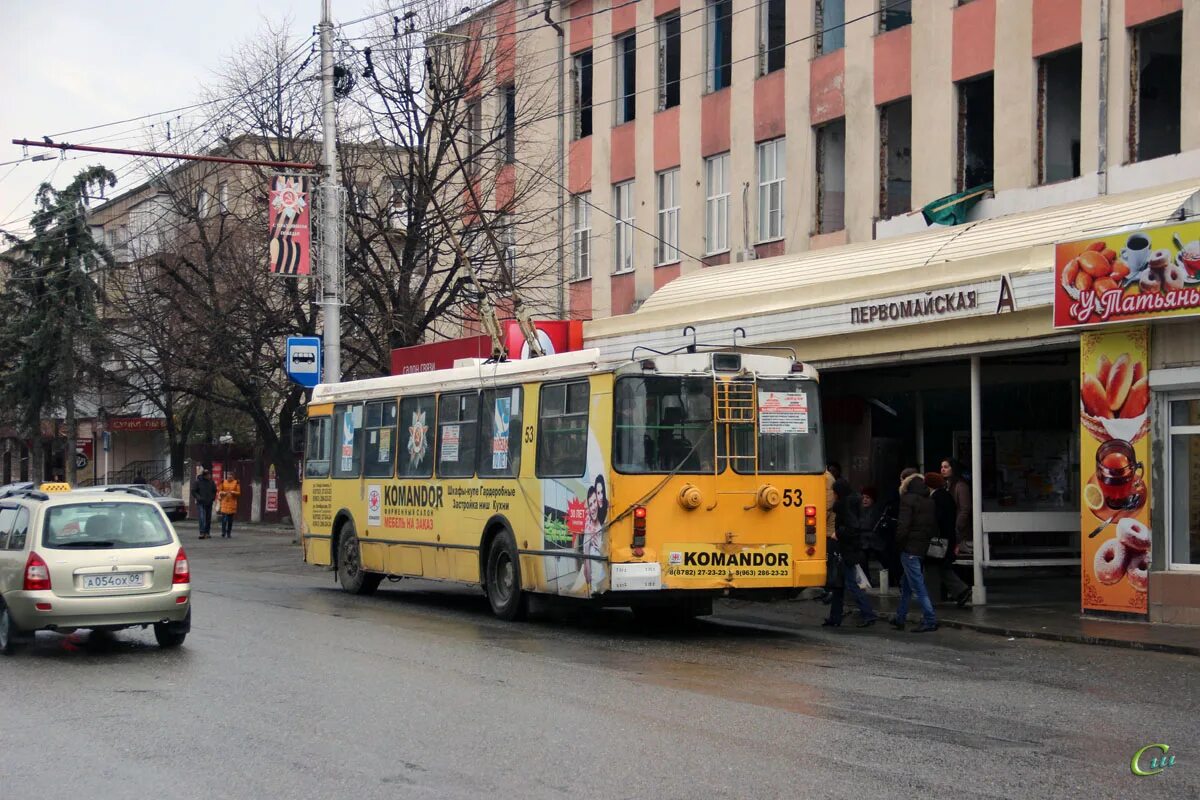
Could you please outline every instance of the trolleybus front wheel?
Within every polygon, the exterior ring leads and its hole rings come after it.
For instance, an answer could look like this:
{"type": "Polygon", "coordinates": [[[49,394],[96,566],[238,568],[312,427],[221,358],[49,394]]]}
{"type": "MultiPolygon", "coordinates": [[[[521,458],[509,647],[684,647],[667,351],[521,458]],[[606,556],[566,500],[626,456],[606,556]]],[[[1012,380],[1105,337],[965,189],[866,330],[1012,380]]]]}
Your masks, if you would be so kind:
{"type": "Polygon", "coordinates": [[[337,571],[338,579],[343,589],[351,594],[369,595],[376,590],[382,579],[382,575],[364,571],[362,564],[360,543],[351,523],[344,523],[339,539],[337,571]]]}

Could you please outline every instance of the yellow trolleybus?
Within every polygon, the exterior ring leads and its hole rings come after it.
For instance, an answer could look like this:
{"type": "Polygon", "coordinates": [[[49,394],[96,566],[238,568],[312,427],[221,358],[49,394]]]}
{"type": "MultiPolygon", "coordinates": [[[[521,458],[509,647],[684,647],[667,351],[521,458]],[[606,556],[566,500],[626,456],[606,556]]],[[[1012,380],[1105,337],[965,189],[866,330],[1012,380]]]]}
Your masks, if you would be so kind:
{"type": "Polygon", "coordinates": [[[790,357],[737,351],[691,351],[656,354],[622,363],[602,363],[594,350],[502,363],[471,362],[453,369],[317,386],[309,404],[303,486],[304,558],[313,565],[331,566],[345,591],[369,594],[386,577],[420,577],[481,586],[495,615],[509,620],[524,615],[530,593],[572,597],[649,612],[710,613],[713,596],[793,593],[825,582],[825,487],[820,406],[816,370],[790,357]]]}

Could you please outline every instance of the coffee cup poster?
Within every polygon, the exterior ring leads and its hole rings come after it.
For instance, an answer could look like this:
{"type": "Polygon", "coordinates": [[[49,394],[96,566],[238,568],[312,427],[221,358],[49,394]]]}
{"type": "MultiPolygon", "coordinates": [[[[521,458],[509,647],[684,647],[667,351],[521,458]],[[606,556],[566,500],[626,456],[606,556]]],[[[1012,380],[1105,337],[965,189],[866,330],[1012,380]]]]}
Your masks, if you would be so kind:
{"type": "Polygon", "coordinates": [[[1054,327],[1075,327],[1200,314],[1200,221],[1182,224],[1142,228],[1056,245],[1054,327]]]}
{"type": "Polygon", "coordinates": [[[1081,479],[1082,609],[1146,615],[1151,554],[1149,444],[1148,326],[1081,333],[1080,357],[1081,479]]]}

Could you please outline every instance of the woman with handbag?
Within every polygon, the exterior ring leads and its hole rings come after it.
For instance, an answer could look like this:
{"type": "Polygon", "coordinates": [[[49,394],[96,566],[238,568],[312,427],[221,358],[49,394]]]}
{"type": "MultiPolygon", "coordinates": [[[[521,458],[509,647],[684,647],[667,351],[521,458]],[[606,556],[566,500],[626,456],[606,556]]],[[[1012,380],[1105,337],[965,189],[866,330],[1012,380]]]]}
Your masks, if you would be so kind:
{"type": "Polygon", "coordinates": [[[957,542],[956,522],[957,510],[955,500],[947,489],[945,481],[941,474],[934,472],[925,473],[925,483],[934,502],[938,531],[938,538],[932,539],[926,556],[930,566],[939,576],[944,597],[953,598],[959,607],[964,607],[970,597],[971,589],[953,569],[957,542]]]}
{"type": "Polygon", "coordinates": [[[859,565],[862,559],[861,528],[860,518],[862,503],[861,498],[853,492],[848,481],[838,478],[832,486],[836,497],[834,505],[836,524],[835,535],[827,544],[832,552],[830,565],[832,592],[829,617],[821,624],[826,627],[840,627],[843,617],[844,599],[846,592],[850,593],[860,612],[858,627],[868,627],[876,622],[877,616],[858,580],[859,565]]]}

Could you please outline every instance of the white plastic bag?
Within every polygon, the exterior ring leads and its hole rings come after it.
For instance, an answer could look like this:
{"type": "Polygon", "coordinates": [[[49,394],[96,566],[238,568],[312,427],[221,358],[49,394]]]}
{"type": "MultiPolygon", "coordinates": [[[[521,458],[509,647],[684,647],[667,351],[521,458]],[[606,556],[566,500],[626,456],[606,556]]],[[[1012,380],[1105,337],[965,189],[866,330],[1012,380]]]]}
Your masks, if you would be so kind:
{"type": "Polygon", "coordinates": [[[870,588],[870,582],[861,565],[857,564],[855,566],[855,579],[856,583],[860,589],[866,590],[870,588]]]}

